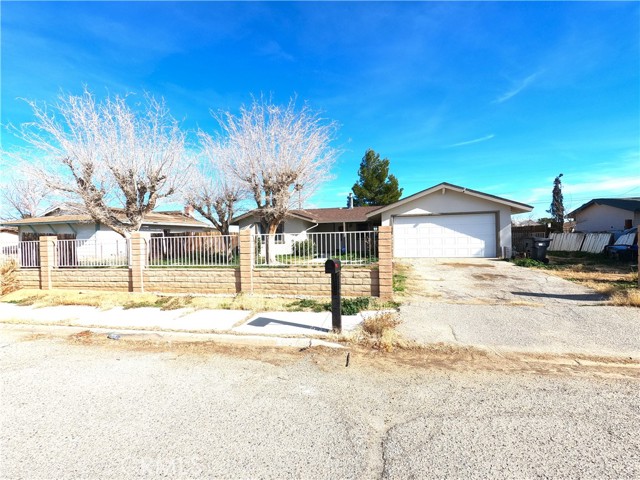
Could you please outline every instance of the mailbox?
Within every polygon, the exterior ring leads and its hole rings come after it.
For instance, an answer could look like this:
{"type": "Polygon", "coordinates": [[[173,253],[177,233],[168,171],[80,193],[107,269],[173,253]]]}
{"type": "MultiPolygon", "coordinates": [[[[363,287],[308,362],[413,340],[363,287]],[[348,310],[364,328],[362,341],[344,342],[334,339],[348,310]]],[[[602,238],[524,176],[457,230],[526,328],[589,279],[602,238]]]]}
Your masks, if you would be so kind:
{"type": "Polygon", "coordinates": [[[340,273],[341,269],[341,264],[340,260],[336,259],[328,259],[325,263],[325,273],[328,274],[335,274],[340,273]]]}
{"type": "Polygon", "coordinates": [[[328,259],[325,263],[325,273],[331,274],[331,286],[332,308],[332,327],[334,332],[340,333],[342,329],[341,308],[341,264],[340,260],[334,259],[328,259]]]}

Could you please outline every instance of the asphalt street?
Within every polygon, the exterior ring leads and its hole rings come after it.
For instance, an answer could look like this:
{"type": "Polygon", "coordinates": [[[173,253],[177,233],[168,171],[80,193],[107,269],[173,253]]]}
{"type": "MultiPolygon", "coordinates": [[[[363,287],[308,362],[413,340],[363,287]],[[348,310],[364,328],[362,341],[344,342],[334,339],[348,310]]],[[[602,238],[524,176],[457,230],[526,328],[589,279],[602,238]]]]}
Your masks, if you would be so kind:
{"type": "Polygon", "coordinates": [[[500,356],[482,366],[471,360],[452,369],[446,362],[431,362],[421,353],[398,356],[354,352],[347,368],[343,350],[225,350],[211,346],[168,345],[160,349],[142,342],[139,346],[27,335],[21,331],[3,330],[0,334],[1,478],[18,478],[309,478],[638,478],[640,474],[640,382],[634,370],[564,368],[553,365],[500,365],[500,356]]]}

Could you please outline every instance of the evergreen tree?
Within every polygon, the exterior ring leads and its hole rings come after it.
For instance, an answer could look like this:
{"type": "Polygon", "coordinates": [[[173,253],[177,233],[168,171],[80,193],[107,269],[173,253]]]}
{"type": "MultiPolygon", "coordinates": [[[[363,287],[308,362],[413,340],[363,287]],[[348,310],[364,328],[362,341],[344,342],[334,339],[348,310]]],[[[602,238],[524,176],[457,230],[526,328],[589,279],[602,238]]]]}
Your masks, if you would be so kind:
{"type": "Polygon", "coordinates": [[[380,155],[371,149],[368,149],[363,157],[358,171],[359,181],[353,185],[354,201],[354,206],[379,206],[388,205],[399,200],[402,194],[403,189],[399,187],[398,179],[393,175],[389,173],[389,167],[390,161],[387,159],[380,159],[380,155]]]}
{"type": "Polygon", "coordinates": [[[554,179],[554,187],[552,193],[552,202],[548,211],[552,218],[552,230],[558,232],[562,232],[563,230],[565,211],[563,203],[562,186],[560,178],[564,175],[561,173],[554,179]]]}

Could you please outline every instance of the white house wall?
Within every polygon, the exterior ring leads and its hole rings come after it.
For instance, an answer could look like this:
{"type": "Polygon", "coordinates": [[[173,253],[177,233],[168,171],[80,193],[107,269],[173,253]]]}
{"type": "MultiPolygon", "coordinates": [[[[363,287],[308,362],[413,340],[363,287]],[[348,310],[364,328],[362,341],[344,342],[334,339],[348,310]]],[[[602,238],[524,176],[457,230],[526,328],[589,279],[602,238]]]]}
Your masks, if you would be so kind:
{"type": "Polygon", "coordinates": [[[18,242],[19,237],[16,234],[7,232],[0,232],[0,245],[16,245],[18,242]]]}
{"type": "Polygon", "coordinates": [[[610,232],[623,231],[625,220],[630,219],[634,222],[632,226],[637,226],[640,221],[640,212],[634,212],[606,205],[597,205],[595,204],[576,214],[576,223],[575,230],[578,232],[610,232]]]}
{"type": "Polygon", "coordinates": [[[392,217],[396,216],[417,215],[429,215],[463,213],[483,213],[498,212],[497,222],[499,243],[498,255],[502,255],[502,248],[506,247],[511,251],[511,210],[509,206],[467,194],[445,189],[444,194],[442,189],[381,213],[381,226],[387,226],[392,225],[392,217]]]}

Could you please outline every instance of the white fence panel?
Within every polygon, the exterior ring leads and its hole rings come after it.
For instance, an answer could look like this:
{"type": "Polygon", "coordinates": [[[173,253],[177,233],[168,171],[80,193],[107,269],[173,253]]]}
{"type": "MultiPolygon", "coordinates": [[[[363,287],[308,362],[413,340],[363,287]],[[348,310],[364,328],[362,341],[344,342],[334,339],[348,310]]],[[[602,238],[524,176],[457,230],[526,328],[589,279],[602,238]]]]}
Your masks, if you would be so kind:
{"type": "Polygon", "coordinates": [[[328,258],[338,258],[343,265],[366,265],[378,261],[378,231],[358,231],[356,232],[333,232],[323,233],[303,232],[299,234],[252,235],[253,266],[275,266],[323,265],[328,258]]]}
{"type": "Polygon", "coordinates": [[[129,260],[129,243],[126,239],[105,241],[87,240],[58,240],[56,253],[58,266],[63,268],[82,267],[117,267],[128,266],[129,260]]]}
{"type": "Polygon", "coordinates": [[[0,243],[0,265],[8,261],[13,260],[18,261],[19,257],[19,245],[17,241],[16,242],[0,243]]]}
{"type": "Polygon", "coordinates": [[[195,267],[212,266],[235,266],[239,264],[239,240],[238,235],[206,235],[200,236],[154,237],[147,240],[148,260],[148,265],[152,267],[160,267],[191,266],[195,267]]]}
{"type": "Polygon", "coordinates": [[[633,245],[634,243],[636,233],[632,233],[628,233],[624,235],[622,235],[616,240],[615,244],[618,245],[633,245]]]}
{"type": "Polygon", "coordinates": [[[10,260],[16,261],[21,268],[35,268],[39,267],[39,241],[20,241],[0,244],[0,264],[10,260]]]}
{"type": "Polygon", "coordinates": [[[586,235],[582,233],[550,233],[551,242],[549,248],[550,251],[579,251],[586,235]]]}
{"type": "Polygon", "coordinates": [[[602,253],[605,247],[611,243],[613,235],[610,233],[588,233],[585,238],[580,251],[584,252],[595,253],[602,253]]]}

